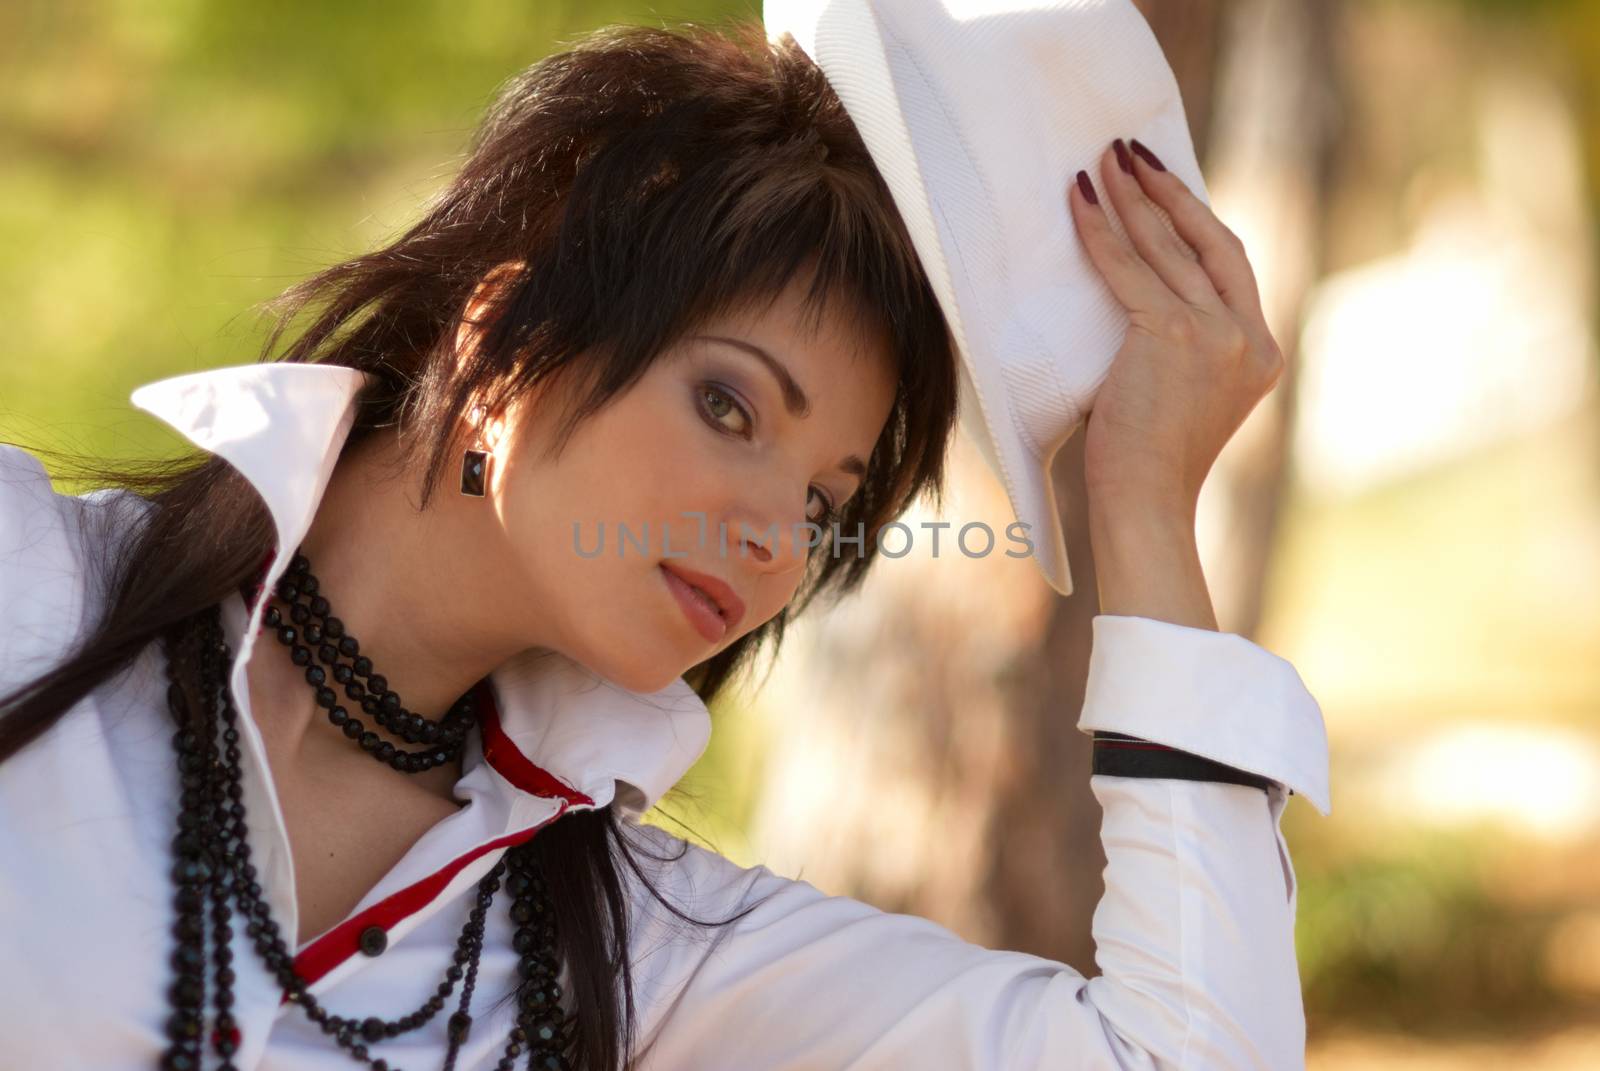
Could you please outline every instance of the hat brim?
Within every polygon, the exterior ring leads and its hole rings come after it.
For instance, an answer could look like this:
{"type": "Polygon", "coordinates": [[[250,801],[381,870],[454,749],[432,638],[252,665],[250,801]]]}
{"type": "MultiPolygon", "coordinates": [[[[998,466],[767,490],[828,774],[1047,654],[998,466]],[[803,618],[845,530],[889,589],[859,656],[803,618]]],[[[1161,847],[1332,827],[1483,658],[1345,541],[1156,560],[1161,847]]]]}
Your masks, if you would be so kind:
{"type": "MultiPolygon", "coordinates": [[[[888,186],[950,329],[961,372],[961,426],[1002,482],[1016,520],[1025,525],[1034,562],[1049,585],[1063,596],[1074,593],[1063,526],[1050,474],[1050,462],[1071,431],[1053,444],[1033,444],[1017,427],[1009,407],[1004,365],[997,354],[982,360],[969,345],[957,280],[950,266],[949,248],[955,248],[930,200],[891,60],[892,48],[868,4],[815,5],[791,0],[767,0],[764,13],[769,36],[791,33],[804,51],[825,70],[888,186]]],[[[940,167],[972,166],[959,148],[940,159],[940,167]]],[[[900,70],[914,70],[915,64],[900,63],[900,70]]]]}

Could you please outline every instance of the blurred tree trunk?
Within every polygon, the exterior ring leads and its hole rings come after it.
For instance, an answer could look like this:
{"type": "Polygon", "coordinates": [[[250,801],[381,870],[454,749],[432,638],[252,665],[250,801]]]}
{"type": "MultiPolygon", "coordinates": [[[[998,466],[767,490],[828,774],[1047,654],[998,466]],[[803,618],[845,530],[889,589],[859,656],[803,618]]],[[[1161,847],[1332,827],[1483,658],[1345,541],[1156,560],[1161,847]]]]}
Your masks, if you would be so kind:
{"type": "MultiPolygon", "coordinates": [[[[923,914],[986,946],[1027,950],[1095,974],[1089,922],[1101,890],[1100,811],[1088,788],[1089,740],[1077,728],[1098,601],[1086,519],[1081,428],[1059,452],[1052,472],[1066,516],[1075,594],[1064,600],[1015,562],[904,559],[882,563],[863,593],[825,618],[796,626],[775,674],[779,699],[763,700],[768,761],[751,833],[758,858],[777,870],[894,910],[923,914]]],[[[1217,214],[1244,237],[1262,284],[1268,320],[1292,367],[1222,455],[1202,501],[1202,552],[1222,628],[1253,636],[1285,479],[1300,307],[1320,268],[1320,206],[1329,170],[1332,0],[1138,0],[1176,74],[1217,214]]],[[[964,439],[951,449],[951,500],[943,516],[987,520],[1000,533],[1009,514],[1002,494],[964,439]]]]}

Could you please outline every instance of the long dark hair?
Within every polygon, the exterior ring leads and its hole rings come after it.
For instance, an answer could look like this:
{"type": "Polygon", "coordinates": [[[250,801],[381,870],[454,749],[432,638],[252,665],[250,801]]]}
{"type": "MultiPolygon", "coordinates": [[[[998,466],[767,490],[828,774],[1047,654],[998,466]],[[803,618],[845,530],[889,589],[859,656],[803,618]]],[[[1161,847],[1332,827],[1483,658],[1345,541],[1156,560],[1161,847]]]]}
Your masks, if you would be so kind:
{"type": "MultiPolygon", "coordinates": [[[[956,368],[948,329],[888,191],[846,113],[819,70],[788,37],[771,43],[758,23],[716,29],[613,27],[596,32],[509,79],[492,105],[459,172],[414,225],[382,248],[327,268],[263,305],[276,318],[260,359],[337,364],[366,370],[376,381],[361,393],[348,447],[380,428],[401,424],[407,459],[426,466],[424,507],[462,441],[462,414],[470,403],[505,404],[554,375],[575,386],[557,441],[643,375],[657,355],[706,317],[770,295],[809,272],[808,309],[838,300],[884,332],[898,366],[897,397],[863,483],[838,520],[847,535],[865,526],[865,554],[814,553],[790,606],[684,676],[707,704],[747,669],[764,643],[776,650],[788,621],[825,590],[836,597],[859,586],[876,555],[876,533],[920,496],[942,494],[943,459],[956,414],[956,368]],[[476,347],[458,360],[454,342],[468,302],[481,280],[492,281],[476,347]],[[310,309],[310,321],[297,335],[289,329],[310,309]]],[[[217,457],[200,453],[150,470],[95,465],[97,482],[140,495],[150,506],[136,531],[106,550],[106,609],[60,665],[0,702],[0,762],[43,733],[88,692],[127,666],[140,651],[238,589],[274,540],[268,509],[236,470],[217,457]]],[[[615,1069],[631,1049],[635,1026],[621,861],[662,900],[623,839],[624,825],[610,807],[574,813],[534,838],[553,896],[579,1024],[576,1066],[615,1069]]],[[[707,923],[666,904],[681,920],[707,923]]]]}

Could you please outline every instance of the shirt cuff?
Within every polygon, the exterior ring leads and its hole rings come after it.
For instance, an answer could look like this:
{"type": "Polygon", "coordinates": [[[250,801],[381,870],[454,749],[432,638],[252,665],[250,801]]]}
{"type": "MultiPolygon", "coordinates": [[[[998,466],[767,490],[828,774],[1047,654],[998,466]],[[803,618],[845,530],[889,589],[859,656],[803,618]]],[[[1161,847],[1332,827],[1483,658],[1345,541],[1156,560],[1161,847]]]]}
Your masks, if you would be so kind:
{"type": "Polygon", "coordinates": [[[1079,730],[1116,732],[1173,747],[1272,779],[1305,797],[1321,814],[1330,813],[1327,740],[1322,712],[1291,663],[1237,634],[1194,628],[1145,617],[1099,614],[1092,619],[1093,640],[1079,730]]]}

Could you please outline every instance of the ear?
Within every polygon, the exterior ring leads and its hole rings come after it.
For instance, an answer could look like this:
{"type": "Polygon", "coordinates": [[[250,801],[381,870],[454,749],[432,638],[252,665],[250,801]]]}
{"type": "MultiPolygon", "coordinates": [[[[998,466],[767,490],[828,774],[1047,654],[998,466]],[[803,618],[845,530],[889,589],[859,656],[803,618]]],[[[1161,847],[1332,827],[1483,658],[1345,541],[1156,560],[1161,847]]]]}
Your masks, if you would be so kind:
{"type": "Polygon", "coordinates": [[[484,330],[489,326],[487,317],[503,291],[517,279],[525,268],[525,262],[518,260],[499,263],[479,280],[467,302],[458,325],[454,349],[459,360],[475,347],[484,330]]]}
{"type": "Polygon", "coordinates": [[[504,409],[491,412],[486,410],[483,404],[476,401],[469,405],[462,420],[463,425],[471,443],[478,444],[491,453],[495,452],[505,437],[508,427],[508,417],[504,409]]]}
{"type": "Polygon", "coordinates": [[[495,452],[504,438],[506,430],[506,416],[503,410],[489,415],[487,419],[483,420],[480,426],[484,440],[490,452],[495,452]]]}

